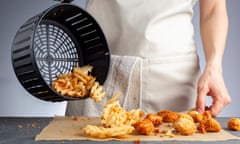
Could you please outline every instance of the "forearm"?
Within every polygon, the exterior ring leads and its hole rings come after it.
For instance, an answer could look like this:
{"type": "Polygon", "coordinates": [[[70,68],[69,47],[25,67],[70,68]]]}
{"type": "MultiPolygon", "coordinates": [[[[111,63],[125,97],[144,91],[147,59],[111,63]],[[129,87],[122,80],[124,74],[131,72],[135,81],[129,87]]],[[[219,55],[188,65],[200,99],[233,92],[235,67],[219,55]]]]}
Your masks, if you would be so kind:
{"type": "Polygon", "coordinates": [[[205,111],[206,101],[206,96],[211,96],[213,101],[209,108],[211,114],[215,116],[220,113],[225,106],[230,103],[231,99],[226,88],[222,74],[222,60],[225,47],[226,40],[228,28],[228,19],[226,9],[226,0],[200,0],[200,20],[201,34],[206,60],[206,65],[205,69],[200,78],[198,82],[198,94],[196,104],[196,106],[199,112],[205,111]]]}
{"type": "Polygon", "coordinates": [[[227,34],[228,28],[228,18],[225,6],[220,6],[222,7],[213,7],[208,11],[210,12],[201,12],[200,23],[201,36],[206,60],[206,69],[211,68],[212,70],[212,68],[216,69],[220,71],[222,70],[222,60],[225,47],[227,34]]]}

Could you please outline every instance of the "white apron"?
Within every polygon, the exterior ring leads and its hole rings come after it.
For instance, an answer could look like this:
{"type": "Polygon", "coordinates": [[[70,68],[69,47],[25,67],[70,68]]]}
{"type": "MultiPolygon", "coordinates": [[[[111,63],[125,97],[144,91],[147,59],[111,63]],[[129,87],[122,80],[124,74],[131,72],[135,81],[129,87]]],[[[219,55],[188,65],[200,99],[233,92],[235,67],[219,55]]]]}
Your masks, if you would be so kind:
{"type": "MultiPolygon", "coordinates": [[[[128,105],[125,106],[125,109],[140,108],[147,113],[153,112],[154,113],[158,112],[159,110],[168,109],[176,111],[183,111],[194,107],[196,98],[196,86],[199,75],[199,64],[194,39],[194,34],[192,22],[193,11],[193,7],[197,0],[90,0],[87,6],[88,12],[94,16],[102,28],[108,42],[111,54],[121,56],[133,56],[141,59],[141,79],[138,80],[141,88],[132,90],[132,91],[136,90],[136,94],[139,94],[138,100],[140,105],[131,106],[131,95],[123,96],[124,97],[128,97],[128,105]]],[[[84,101],[79,101],[69,102],[66,114],[69,115],[78,115],[99,116],[101,113],[102,104],[96,104],[96,106],[89,106],[89,99],[88,102],[84,101]]]]}

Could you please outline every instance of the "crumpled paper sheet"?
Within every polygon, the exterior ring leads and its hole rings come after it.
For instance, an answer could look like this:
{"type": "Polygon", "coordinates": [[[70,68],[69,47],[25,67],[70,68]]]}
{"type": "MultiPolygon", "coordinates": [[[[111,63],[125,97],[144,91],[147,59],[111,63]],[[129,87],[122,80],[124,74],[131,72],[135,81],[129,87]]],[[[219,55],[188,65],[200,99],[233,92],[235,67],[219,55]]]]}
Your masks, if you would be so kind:
{"type": "MultiPolygon", "coordinates": [[[[35,137],[35,141],[48,141],[55,140],[53,141],[70,140],[82,140],[103,141],[113,140],[126,141],[167,141],[171,140],[188,141],[223,141],[227,140],[240,139],[240,138],[229,133],[224,130],[219,131],[221,132],[215,133],[210,133],[204,134],[196,133],[190,136],[186,136],[176,135],[174,137],[170,138],[169,136],[165,136],[161,137],[160,134],[156,135],[148,136],[143,135],[131,134],[121,138],[117,138],[99,139],[89,137],[85,135],[84,134],[82,128],[86,126],[87,124],[96,125],[100,124],[100,120],[99,118],[79,117],[54,117],[52,121],[35,137]]],[[[161,128],[167,128],[169,124],[165,124],[161,126],[163,127],[161,128]]]]}

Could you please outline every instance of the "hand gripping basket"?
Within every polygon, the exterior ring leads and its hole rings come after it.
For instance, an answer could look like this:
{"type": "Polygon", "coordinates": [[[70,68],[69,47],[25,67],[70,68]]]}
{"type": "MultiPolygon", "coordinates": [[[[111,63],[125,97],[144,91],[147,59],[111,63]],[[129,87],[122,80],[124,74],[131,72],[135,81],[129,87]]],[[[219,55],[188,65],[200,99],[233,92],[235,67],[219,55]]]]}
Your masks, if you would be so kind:
{"type": "Polygon", "coordinates": [[[72,71],[73,67],[90,64],[94,67],[92,75],[93,74],[101,84],[103,84],[107,76],[109,65],[110,56],[109,51],[105,37],[100,27],[93,17],[81,8],[68,3],[63,3],[52,6],[43,12],[31,18],[25,23],[20,28],[17,32],[13,41],[12,50],[12,62],[15,73],[22,86],[32,95],[40,99],[54,102],[68,100],[75,100],[80,98],[73,98],[61,95],[51,88],[51,83],[56,79],[59,74],[64,74],[72,71]]]}

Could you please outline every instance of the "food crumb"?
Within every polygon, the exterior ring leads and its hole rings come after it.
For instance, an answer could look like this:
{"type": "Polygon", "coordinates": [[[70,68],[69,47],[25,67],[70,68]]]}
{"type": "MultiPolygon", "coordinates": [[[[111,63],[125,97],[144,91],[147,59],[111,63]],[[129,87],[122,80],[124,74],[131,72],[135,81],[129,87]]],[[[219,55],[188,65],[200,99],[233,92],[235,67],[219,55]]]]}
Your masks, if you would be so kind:
{"type": "Polygon", "coordinates": [[[31,124],[30,125],[29,123],[25,125],[27,126],[25,127],[30,128],[31,124]]]}
{"type": "Polygon", "coordinates": [[[30,126],[32,126],[32,128],[37,128],[37,123],[34,123],[30,126]]]}
{"type": "Polygon", "coordinates": [[[154,133],[159,134],[160,133],[160,129],[154,129],[154,133]]]}
{"type": "Polygon", "coordinates": [[[169,135],[169,138],[174,138],[174,136],[176,135],[173,134],[169,135]]]}
{"type": "Polygon", "coordinates": [[[172,132],[171,130],[162,130],[161,135],[160,133],[160,137],[163,137],[168,136],[170,138],[176,137],[175,136],[172,132]]]}
{"type": "Polygon", "coordinates": [[[74,116],[72,116],[72,120],[77,121],[78,121],[78,117],[74,116]]]}
{"type": "Polygon", "coordinates": [[[139,139],[138,140],[134,140],[133,143],[136,144],[140,144],[141,142],[139,139]]]}

